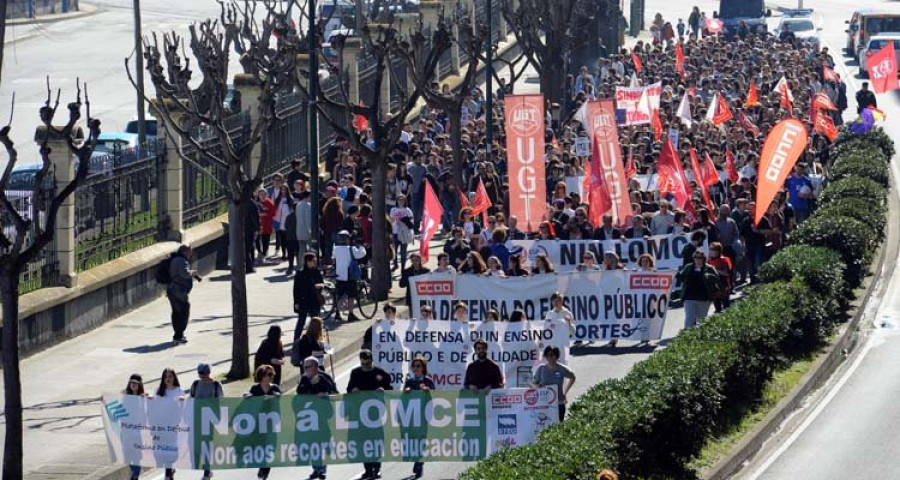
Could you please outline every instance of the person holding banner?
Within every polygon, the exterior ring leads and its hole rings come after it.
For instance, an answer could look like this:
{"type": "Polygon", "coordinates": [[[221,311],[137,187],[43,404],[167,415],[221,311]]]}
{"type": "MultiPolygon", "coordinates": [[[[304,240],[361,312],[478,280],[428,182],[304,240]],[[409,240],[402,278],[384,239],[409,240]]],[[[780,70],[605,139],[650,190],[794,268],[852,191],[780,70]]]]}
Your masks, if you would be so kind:
{"type": "Polygon", "coordinates": [[[506,277],[501,261],[498,257],[494,256],[489,256],[487,264],[487,271],[483,274],[486,276],[493,276],[502,278],[506,277]]]}
{"type": "Polygon", "coordinates": [[[510,265],[506,272],[506,277],[511,277],[528,276],[529,272],[522,265],[522,255],[517,253],[510,256],[510,265]]]}
{"type": "Polygon", "coordinates": [[[413,252],[410,257],[411,266],[402,270],[399,286],[407,289],[405,297],[406,306],[411,309],[412,305],[411,288],[410,278],[420,275],[430,273],[430,269],[423,266],[422,257],[418,252],[413,252]]]}
{"type": "Polygon", "coordinates": [[[465,238],[463,228],[459,226],[455,226],[451,231],[451,237],[446,243],[443,248],[443,252],[448,255],[450,264],[457,269],[459,269],[465,261],[467,256],[471,250],[469,243],[465,238]]]}
{"type": "MultiPolygon", "coordinates": [[[[374,365],[372,351],[367,349],[361,349],[359,353],[360,365],[352,370],[347,388],[348,395],[363,391],[372,391],[383,392],[387,390],[392,390],[392,387],[389,374],[382,369],[374,365]]],[[[364,462],[365,473],[359,480],[373,480],[381,477],[380,471],[382,466],[381,462],[364,462]]]]}
{"type": "MultiPolygon", "coordinates": [[[[282,393],[280,387],[277,383],[273,383],[276,373],[274,368],[269,364],[259,366],[255,371],[254,378],[256,382],[245,396],[249,397],[272,396],[280,396],[282,393]]],[[[271,467],[263,467],[258,470],[257,476],[258,480],[267,480],[271,471],[271,467]]]]}
{"type": "Polygon", "coordinates": [[[454,315],[452,321],[467,323],[469,320],[468,308],[466,304],[462,302],[455,303],[454,310],[453,309],[454,315]]]}
{"type": "Polygon", "coordinates": [[[555,346],[547,346],[543,352],[543,357],[545,362],[536,369],[533,376],[533,387],[537,388],[549,386],[557,386],[559,417],[559,421],[563,422],[566,411],[566,396],[571,389],[575,382],[576,377],[570,368],[563,364],[558,362],[560,355],[560,349],[555,346]]]}
{"type": "Polygon", "coordinates": [[[492,359],[488,358],[488,345],[486,341],[482,339],[477,339],[473,346],[476,358],[473,362],[468,365],[463,384],[465,389],[473,391],[489,391],[492,389],[504,388],[504,383],[503,374],[500,368],[492,359]]]}
{"type": "MultiPolygon", "coordinates": [[[[125,395],[135,395],[144,397],[148,396],[145,392],[142,376],[136,373],[130,376],[129,381],[123,393],[125,395]]],[[[131,476],[129,480],[138,480],[141,472],[141,465],[130,465],[131,476]]]]}
{"type": "Polygon", "coordinates": [[[457,272],[456,268],[450,264],[449,254],[442,252],[437,255],[438,267],[434,269],[434,273],[443,273],[456,274],[457,272]]]}
{"type": "Polygon", "coordinates": [[[487,271],[487,266],[479,253],[475,251],[471,251],[467,256],[465,261],[458,271],[461,274],[470,274],[481,275],[487,271]]]}
{"type": "MultiPolygon", "coordinates": [[[[428,375],[427,360],[421,356],[416,356],[412,361],[410,367],[411,373],[404,384],[403,392],[418,391],[430,391],[436,388],[434,381],[428,375]]],[[[423,468],[424,462],[419,461],[414,463],[413,470],[413,477],[417,479],[423,477],[423,468]]]]}
{"type": "Polygon", "coordinates": [[[540,253],[535,257],[534,266],[532,267],[531,274],[534,275],[546,274],[551,273],[555,273],[556,271],[552,263],[548,257],[546,253],[540,253]]]}
{"type": "Polygon", "coordinates": [[[577,265],[576,270],[579,271],[589,271],[602,270],[596,263],[596,259],[594,253],[589,251],[585,251],[582,257],[583,263],[577,265]]]}
{"type": "MultiPolygon", "coordinates": [[[[569,331],[570,337],[575,335],[574,315],[570,310],[565,307],[563,295],[559,291],[555,291],[550,297],[552,308],[547,314],[545,318],[546,321],[559,320],[565,321],[569,327],[569,331]]],[[[575,345],[581,345],[580,340],[575,345]]]]}
{"type": "MultiPolygon", "coordinates": [[[[647,272],[651,272],[656,271],[656,260],[654,256],[644,252],[638,259],[638,271],[647,272]]],[[[650,323],[649,319],[646,320],[642,319],[640,327],[641,333],[641,339],[637,346],[642,346],[649,345],[650,341],[650,323]],[[645,320],[647,324],[643,324],[645,320]]]]}
{"type": "MultiPolygon", "coordinates": [[[[319,368],[319,360],[313,356],[308,356],[303,361],[303,374],[296,390],[296,395],[316,395],[320,397],[325,397],[338,393],[333,380],[319,368]]],[[[313,471],[307,480],[312,480],[319,479],[323,480],[326,478],[327,468],[325,465],[313,465],[313,471]]]]}
{"type": "MultiPolygon", "coordinates": [[[[156,399],[163,399],[165,398],[177,400],[184,400],[186,394],[181,387],[175,371],[171,368],[165,368],[162,373],[160,383],[156,391],[156,399]]],[[[165,468],[165,480],[174,480],[175,468],[165,468]]]]}
{"type": "Polygon", "coordinates": [[[433,311],[431,306],[427,304],[420,306],[421,320],[426,321],[431,321],[435,320],[433,315],[433,311]]]}
{"type": "Polygon", "coordinates": [[[693,263],[685,266],[676,274],[676,279],[682,283],[681,297],[684,303],[685,328],[693,327],[701,320],[707,317],[713,299],[719,287],[719,275],[713,267],[707,264],[706,254],[700,249],[696,249],[692,255],[693,263]]]}
{"type": "Polygon", "coordinates": [[[602,241],[607,240],[616,240],[621,239],[622,235],[621,231],[614,227],[612,215],[607,214],[602,217],[602,225],[597,227],[594,231],[592,237],[593,239],[602,241]]]}

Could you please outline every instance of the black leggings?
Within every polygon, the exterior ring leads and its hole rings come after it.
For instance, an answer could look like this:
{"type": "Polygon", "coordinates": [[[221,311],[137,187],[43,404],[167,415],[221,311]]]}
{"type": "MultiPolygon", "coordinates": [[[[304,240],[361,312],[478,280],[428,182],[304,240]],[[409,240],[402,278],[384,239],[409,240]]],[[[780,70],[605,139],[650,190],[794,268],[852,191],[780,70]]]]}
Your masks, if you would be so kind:
{"type": "Polygon", "coordinates": [[[269,248],[271,239],[271,234],[258,234],[256,242],[256,248],[260,255],[260,259],[264,260],[268,253],[269,248]]]}

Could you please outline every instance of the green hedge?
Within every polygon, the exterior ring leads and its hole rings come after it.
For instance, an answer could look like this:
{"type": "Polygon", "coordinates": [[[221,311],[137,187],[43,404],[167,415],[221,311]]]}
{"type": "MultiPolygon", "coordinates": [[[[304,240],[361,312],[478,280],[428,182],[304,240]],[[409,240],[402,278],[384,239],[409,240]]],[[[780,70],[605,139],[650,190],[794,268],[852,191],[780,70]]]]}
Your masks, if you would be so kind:
{"type": "Polygon", "coordinates": [[[829,183],[822,192],[819,198],[820,204],[824,205],[832,201],[845,198],[855,198],[882,205],[885,203],[887,193],[885,188],[874,181],[867,178],[862,178],[858,176],[854,176],[829,183]]]}
{"type": "Polygon", "coordinates": [[[571,406],[567,421],[543,431],[535,444],[501,451],[463,473],[463,480],[592,479],[601,468],[612,468],[629,479],[695,478],[687,466],[714,434],[721,433],[751,409],[775,371],[795,359],[813,354],[832,334],[836,325],[846,319],[852,289],[859,286],[886,229],[887,162],[894,154],[894,145],[880,128],[863,136],[841,135],[835,145],[829,186],[823,191],[817,211],[790,235],[790,244],[762,266],[760,273],[761,284],[748,290],[744,297],[722,313],[713,315],[695,328],[681,331],[668,346],[635,365],[624,378],[608,380],[594,386],[571,406]]]}
{"type": "Polygon", "coordinates": [[[856,153],[845,156],[836,161],[829,170],[829,176],[830,180],[835,181],[856,176],[874,181],[884,188],[889,187],[889,172],[887,164],[879,161],[873,161],[871,155],[881,155],[875,150],[868,150],[869,154],[861,153],[856,153]]]}

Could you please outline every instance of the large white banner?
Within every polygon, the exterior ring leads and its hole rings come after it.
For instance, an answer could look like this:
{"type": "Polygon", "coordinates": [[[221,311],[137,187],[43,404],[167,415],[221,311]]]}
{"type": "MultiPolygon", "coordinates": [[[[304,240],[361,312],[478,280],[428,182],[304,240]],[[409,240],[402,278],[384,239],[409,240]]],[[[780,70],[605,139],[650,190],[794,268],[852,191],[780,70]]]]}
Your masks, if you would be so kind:
{"type": "Polygon", "coordinates": [[[192,432],[194,416],[193,402],[170,397],[156,397],[150,398],[134,395],[104,395],[102,399],[103,403],[103,422],[107,437],[110,456],[113,461],[131,465],[174,468],[193,468],[193,441],[192,432]]]}
{"type": "Polygon", "coordinates": [[[646,90],[652,111],[660,109],[660,100],[662,88],[660,81],[651,85],[644,87],[616,87],[616,109],[624,111],[625,117],[624,122],[619,125],[642,125],[651,123],[651,112],[642,111],[639,107],[641,98],[646,90]]]}
{"type": "Polygon", "coordinates": [[[413,317],[420,317],[420,306],[426,303],[431,305],[437,319],[451,319],[453,305],[460,302],[468,305],[470,320],[477,321],[482,320],[490,309],[496,309],[505,320],[516,309],[522,309],[527,319],[544,319],[551,309],[550,298],[555,291],[562,292],[566,306],[574,315],[576,326],[574,339],[591,341],[618,339],[640,340],[647,331],[651,340],[661,338],[675,272],[597,271],[557,273],[523,277],[502,278],[463,274],[452,276],[428,274],[411,278],[413,317]]]}
{"type": "Polygon", "coordinates": [[[506,388],[525,387],[531,386],[533,370],[541,363],[543,350],[549,345],[560,348],[560,361],[565,363],[570,339],[570,328],[564,321],[500,322],[477,322],[403,320],[377,322],[373,330],[373,351],[376,364],[390,374],[394,388],[401,388],[407,377],[412,359],[420,355],[427,360],[429,373],[439,389],[462,389],[467,366],[474,360],[473,343],[480,338],[489,344],[488,357],[498,364],[503,372],[506,388]]]}
{"type": "Polygon", "coordinates": [[[638,258],[646,253],[656,258],[656,268],[660,270],[678,270],[682,265],[682,251],[690,241],[690,233],[652,236],[648,238],[598,241],[597,240],[512,240],[512,252],[523,254],[523,260],[527,254],[527,265],[531,267],[537,255],[545,254],[558,272],[574,271],[587,251],[593,252],[598,262],[602,261],[603,253],[607,251],[615,252],[627,269],[638,269],[638,258]]]}

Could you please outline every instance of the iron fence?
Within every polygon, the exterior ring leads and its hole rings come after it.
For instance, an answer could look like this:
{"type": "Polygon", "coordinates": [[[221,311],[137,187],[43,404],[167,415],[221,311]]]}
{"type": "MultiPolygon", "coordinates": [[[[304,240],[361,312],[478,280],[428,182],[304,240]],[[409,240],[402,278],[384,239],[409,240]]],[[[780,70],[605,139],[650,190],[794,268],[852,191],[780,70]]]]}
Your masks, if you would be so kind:
{"type": "Polygon", "coordinates": [[[408,85],[407,63],[401,58],[394,57],[390,66],[391,87],[390,91],[391,97],[391,112],[397,112],[402,108],[401,101],[401,92],[410,93],[410,85],[408,85]]]}
{"type": "MultiPolygon", "coordinates": [[[[6,192],[7,197],[18,214],[30,222],[25,234],[24,247],[30,246],[37,234],[46,226],[47,216],[47,211],[55,194],[55,180],[50,176],[45,179],[43,187],[38,190],[36,198],[33,190],[10,190],[6,192]]],[[[28,263],[20,274],[19,285],[19,293],[24,294],[42,288],[58,285],[58,261],[56,251],[52,242],[28,263]]],[[[19,237],[13,221],[12,215],[4,210],[0,215],[0,226],[6,238],[13,242],[19,237]]]]}
{"type": "Polygon", "coordinates": [[[304,96],[299,93],[292,93],[279,97],[276,103],[275,119],[268,133],[267,140],[267,159],[263,166],[262,176],[266,180],[277,172],[284,173],[290,166],[291,161],[298,159],[306,155],[306,130],[308,129],[306,101],[304,96]]]}
{"type": "Polygon", "coordinates": [[[164,209],[160,179],[164,174],[165,142],[161,139],[106,156],[102,156],[92,159],[91,163],[104,166],[101,171],[91,174],[75,193],[75,208],[76,270],[84,271],[154,243],[160,230],[161,213],[164,209]]]}
{"type": "MultiPolygon", "coordinates": [[[[195,148],[185,148],[185,155],[189,158],[182,161],[182,178],[183,194],[182,205],[183,213],[182,223],[184,230],[215,218],[227,212],[230,190],[228,186],[228,167],[210,158],[195,148]]],[[[251,125],[249,112],[241,112],[226,118],[224,122],[225,127],[233,144],[238,147],[244,145],[249,141],[251,125]]],[[[217,134],[208,126],[199,126],[192,130],[191,135],[204,150],[222,159],[222,148],[217,134]]]]}

